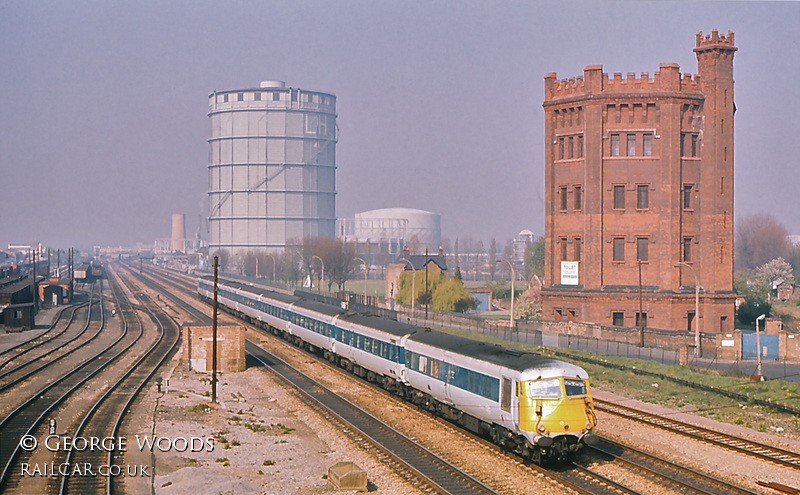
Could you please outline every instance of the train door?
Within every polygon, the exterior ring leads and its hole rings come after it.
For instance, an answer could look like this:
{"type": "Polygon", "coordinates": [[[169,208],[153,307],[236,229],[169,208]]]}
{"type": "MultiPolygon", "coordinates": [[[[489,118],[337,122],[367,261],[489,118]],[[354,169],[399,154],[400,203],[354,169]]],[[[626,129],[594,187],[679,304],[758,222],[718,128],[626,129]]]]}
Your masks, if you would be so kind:
{"type": "Polygon", "coordinates": [[[511,413],[512,405],[512,401],[513,379],[506,377],[501,377],[500,404],[501,416],[503,421],[508,421],[512,420],[511,413]]]}

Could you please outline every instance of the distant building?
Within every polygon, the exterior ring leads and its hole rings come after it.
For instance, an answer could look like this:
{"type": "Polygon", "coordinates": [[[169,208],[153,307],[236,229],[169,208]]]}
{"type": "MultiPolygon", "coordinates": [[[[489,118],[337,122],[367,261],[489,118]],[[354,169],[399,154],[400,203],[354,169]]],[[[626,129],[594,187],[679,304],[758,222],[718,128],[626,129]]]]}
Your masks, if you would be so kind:
{"type": "Polygon", "coordinates": [[[699,75],[681,74],[678,65],[665,62],[654,75],[606,75],[600,65],[587,66],[582,77],[558,81],[554,72],[545,76],[545,153],[546,209],[545,286],[542,291],[544,318],[569,319],[633,327],[640,323],[653,328],[694,330],[697,318],[694,301],[695,271],[702,287],[700,306],[700,329],[705,332],[731,332],[734,320],[733,261],[733,175],[734,97],[733,76],[734,36],[730,31],[726,37],[715,30],[708,36],[697,33],[695,50],[699,75]],[[642,312],[639,308],[639,270],[641,266],[642,312]]]}
{"type": "Polygon", "coordinates": [[[515,265],[520,266],[524,265],[525,256],[525,252],[527,245],[532,244],[535,240],[535,236],[533,232],[525,228],[524,230],[520,231],[514,240],[514,259],[515,265]]]}
{"type": "Polygon", "coordinates": [[[441,245],[441,214],[409,208],[386,208],[357,213],[353,219],[341,219],[337,221],[337,236],[349,242],[356,242],[359,253],[366,253],[369,243],[370,265],[385,266],[399,256],[406,245],[413,254],[424,254],[426,250],[432,254],[437,253],[441,245]]]}
{"type": "Polygon", "coordinates": [[[209,253],[224,249],[235,255],[258,249],[277,250],[294,241],[301,242],[304,237],[335,236],[335,145],[337,140],[336,97],[331,94],[286,87],[282,81],[263,81],[259,87],[212,92],[209,96],[209,114],[211,133],[209,140],[209,253]]]}

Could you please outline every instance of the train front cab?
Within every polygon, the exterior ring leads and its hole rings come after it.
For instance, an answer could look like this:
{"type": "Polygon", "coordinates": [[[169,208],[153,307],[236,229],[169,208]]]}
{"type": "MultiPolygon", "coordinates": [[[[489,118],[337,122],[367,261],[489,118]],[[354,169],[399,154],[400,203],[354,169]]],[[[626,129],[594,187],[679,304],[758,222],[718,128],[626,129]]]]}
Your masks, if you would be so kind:
{"type": "Polygon", "coordinates": [[[597,437],[592,433],[597,423],[593,407],[588,380],[577,377],[552,377],[518,382],[519,428],[527,433],[533,445],[538,448],[535,457],[562,460],[578,452],[584,443],[590,445],[597,442],[597,437]]]}

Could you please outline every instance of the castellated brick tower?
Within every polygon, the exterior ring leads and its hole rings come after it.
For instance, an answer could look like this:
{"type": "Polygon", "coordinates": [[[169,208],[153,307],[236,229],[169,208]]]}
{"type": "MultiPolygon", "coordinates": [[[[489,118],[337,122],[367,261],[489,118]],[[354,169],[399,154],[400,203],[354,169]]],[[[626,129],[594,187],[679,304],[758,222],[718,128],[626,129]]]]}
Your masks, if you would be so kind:
{"type": "Polygon", "coordinates": [[[699,330],[709,333],[732,331],[734,318],[733,265],[733,63],[733,32],[721,37],[715,29],[710,36],[697,35],[698,75],[682,74],[677,64],[662,63],[652,78],[648,73],[607,76],[600,65],[586,66],[583,76],[559,81],[554,73],[545,76],[545,238],[545,286],[542,292],[544,319],[568,319],[636,328],[640,321],[649,328],[695,331],[699,319],[699,330]],[[701,284],[699,318],[695,314],[695,273],[701,284]]]}

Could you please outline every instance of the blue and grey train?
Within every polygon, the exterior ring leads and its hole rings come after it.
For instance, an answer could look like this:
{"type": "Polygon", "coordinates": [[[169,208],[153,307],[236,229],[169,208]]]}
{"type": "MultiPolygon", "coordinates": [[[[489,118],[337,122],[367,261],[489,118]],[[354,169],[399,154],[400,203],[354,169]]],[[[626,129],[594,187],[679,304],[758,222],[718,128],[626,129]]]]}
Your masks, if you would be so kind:
{"type": "MultiPolygon", "coordinates": [[[[597,422],[591,397],[588,374],[578,366],[534,353],[514,350],[403,323],[383,317],[350,311],[343,308],[232,281],[218,282],[218,302],[224,309],[324,357],[328,360],[431,412],[455,422],[536,463],[551,460],[563,460],[577,453],[583,445],[597,442],[594,432],[597,422]]],[[[198,283],[198,294],[209,301],[213,296],[213,278],[203,276],[198,283]]]]}

